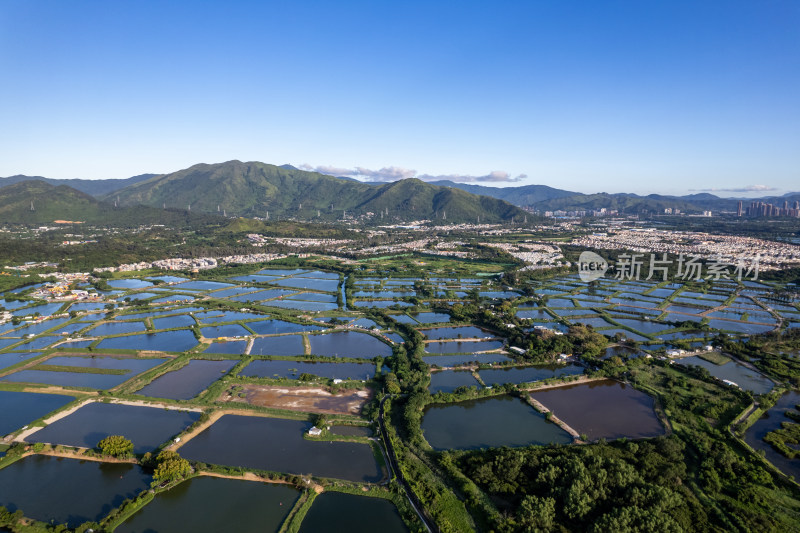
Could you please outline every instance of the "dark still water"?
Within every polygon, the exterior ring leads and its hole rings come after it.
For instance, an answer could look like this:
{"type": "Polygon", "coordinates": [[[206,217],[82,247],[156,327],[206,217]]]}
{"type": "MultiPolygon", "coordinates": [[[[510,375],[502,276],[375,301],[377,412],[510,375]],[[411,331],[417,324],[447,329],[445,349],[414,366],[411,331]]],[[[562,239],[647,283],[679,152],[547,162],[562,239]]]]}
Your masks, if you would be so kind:
{"type": "Polygon", "coordinates": [[[184,482],[169,491],[159,494],[152,501],[117,528],[116,533],[163,533],[202,532],[215,533],[234,530],[240,533],[258,533],[277,532],[301,493],[295,488],[284,485],[208,477],[197,477],[184,482]]]}
{"type": "Polygon", "coordinates": [[[800,459],[789,459],[773,449],[770,445],[762,440],[765,435],[771,431],[781,428],[781,422],[794,422],[789,418],[785,416],[786,411],[793,410],[797,404],[800,404],[800,392],[790,391],[781,396],[777,403],[747,430],[744,441],[756,450],[763,450],[767,459],[782,472],[787,475],[794,476],[795,480],[800,480],[800,459]]]}
{"type": "Polygon", "coordinates": [[[502,354],[490,353],[487,354],[444,355],[423,356],[423,361],[427,364],[432,366],[447,367],[462,365],[471,363],[490,364],[509,361],[509,358],[502,354]]]}
{"type": "Polygon", "coordinates": [[[26,369],[14,373],[2,378],[2,381],[22,383],[31,383],[55,385],[65,387],[81,387],[97,389],[110,389],[132,378],[135,374],[106,374],[84,373],[26,369]]]}
{"type": "Polygon", "coordinates": [[[499,349],[503,347],[503,342],[499,341],[441,341],[437,342],[431,342],[426,344],[424,349],[426,353],[435,354],[449,354],[472,353],[499,349]]]}
{"type": "Polygon", "coordinates": [[[162,332],[111,338],[101,341],[98,345],[98,350],[107,349],[140,350],[165,351],[180,352],[189,350],[199,344],[191,330],[175,330],[162,332]]]}
{"type": "Polygon", "coordinates": [[[763,375],[735,361],[730,361],[720,365],[705,360],[697,356],[683,358],[678,360],[679,364],[699,366],[708,370],[711,375],[721,380],[727,380],[732,381],[742,388],[753,392],[756,394],[764,394],[770,391],[773,387],[774,383],[763,375]]]}
{"type": "Polygon", "coordinates": [[[664,429],[654,411],[654,398],[630,386],[611,380],[604,380],[555,388],[532,393],[531,396],[553,412],[553,414],[580,433],[585,433],[592,440],[603,438],[607,439],[652,437],[664,434],[664,429]]]}
{"type": "Polygon", "coordinates": [[[429,388],[430,393],[434,394],[438,392],[451,393],[461,386],[482,388],[480,384],[474,377],[471,371],[441,371],[432,373],[429,388]]]}
{"type": "Polygon", "coordinates": [[[492,386],[496,384],[502,385],[508,383],[519,384],[544,380],[549,378],[581,374],[584,371],[582,367],[575,365],[539,365],[541,366],[519,367],[511,367],[499,369],[492,369],[480,370],[479,374],[484,383],[488,386],[492,386]]]}
{"type": "Polygon", "coordinates": [[[137,395],[178,400],[189,400],[207,388],[210,384],[219,379],[229,371],[238,361],[234,360],[210,361],[206,360],[191,360],[187,365],[177,370],[167,372],[136,392],[137,395]]]}
{"type": "Polygon", "coordinates": [[[0,391],[0,436],[4,436],[49,413],[67,404],[75,399],[73,396],[9,391],[0,391]]]}
{"type": "Polygon", "coordinates": [[[21,459],[0,471],[0,505],[13,512],[20,508],[29,517],[46,522],[66,523],[72,528],[86,521],[99,521],[126,499],[135,497],[142,491],[148,488],[151,478],[136,465],[102,463],[35,455],[21,459]]]}
{"type": "Polygon", "coordinates": [[[306,474],[364,482],[373,482],[382,479],[382,474],[369,445],[359,443],[318,441],[306,440],[302,435],[312,426],[309,422],[285,419],[226,415],[179,449],[179,453],[187,459],[209,463],[245,467],[297,474],[306,474]]]}
{"type": "Polygon", "coordinates": [[[509,396],[495,397],[442,405],[434,405],[425,409],[422,426],[425,437],[434,449],[471,449],[508,446],[522,446],[572,442],[572,437],[555,424],[547,422],[541,414],[520,399],[509,396]]]}
{"type": "Polygon", "coordinates": [[[325,492],[315,498],[311,508],[301,523],[300,533],[314,533],[318,532],[335,533],[372,533],[376,531],[383,533],[405,533],[409,531],[403,522],[395,506],[391,501],[363,496],[336,492],[325,492]]]}
{"type": "Polygon", "coordinates": [[[389,357],[392,353],[392,349],[385,343],[365,333],[346,331],[326,334],[322,334],[309,336],[309,340],[312,354],[324,356],[331,356],[349,358],[372,358],[376,356],[389,357]]]}
{"type": "Polygon", "coordinates": [[[135,454],[151,451],[185,429],[200,417],[200,412],[169,410],[161,408],[99,403],[85,405],[73,413],[41,429],[27,438],[28,442],[41,442],[91,448],[95,447],[99,441],[110,435],[122,435],[133,442],[135,454]]]}

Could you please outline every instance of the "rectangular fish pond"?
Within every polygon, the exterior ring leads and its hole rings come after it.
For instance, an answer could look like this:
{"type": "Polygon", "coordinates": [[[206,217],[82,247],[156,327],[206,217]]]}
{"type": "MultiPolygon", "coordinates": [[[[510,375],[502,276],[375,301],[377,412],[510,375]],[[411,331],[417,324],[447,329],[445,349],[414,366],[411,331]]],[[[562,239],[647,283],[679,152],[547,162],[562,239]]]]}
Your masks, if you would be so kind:
{"type": "Polygon", "coordinates": [[[521,446],[572,443],[572,437],[557,425],[547,421],[543,415],[518,398],[506,395],[448,404],[435,404],[425,408],[421,425],[425,438],[435,450],[458,449],[475,449],[508,446],[521,446]]]}
{"type": "Polygon", "coordinates": [[[224,415],[211,426],[189,441],[179,449],[180,455],[186,459],[222,465],[261,469],[294,474],[307,474],[359,482],[376,482],[383,478],[383,473],[369,445],[355,442],[335,442],[306,440],[302,435],[311,427],[311,423],[306,421],[232,415],[224,415]]]}

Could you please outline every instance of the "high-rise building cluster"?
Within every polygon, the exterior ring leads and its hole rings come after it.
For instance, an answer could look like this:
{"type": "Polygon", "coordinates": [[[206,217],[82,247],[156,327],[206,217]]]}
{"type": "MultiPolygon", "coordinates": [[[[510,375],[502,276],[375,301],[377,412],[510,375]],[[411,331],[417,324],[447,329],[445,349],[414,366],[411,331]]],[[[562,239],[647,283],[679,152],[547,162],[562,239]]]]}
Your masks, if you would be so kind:
{"type": "Polygon", "coordinates": [[[795,201],[792,207],[789,206],[789,202],[785,200],[782,207],[774,204],[758,201],[754,201],[745,209],[742,201],[738,201],[737,212],[737,216],[760,217],[800,217],[800,201],[795,201]]]}

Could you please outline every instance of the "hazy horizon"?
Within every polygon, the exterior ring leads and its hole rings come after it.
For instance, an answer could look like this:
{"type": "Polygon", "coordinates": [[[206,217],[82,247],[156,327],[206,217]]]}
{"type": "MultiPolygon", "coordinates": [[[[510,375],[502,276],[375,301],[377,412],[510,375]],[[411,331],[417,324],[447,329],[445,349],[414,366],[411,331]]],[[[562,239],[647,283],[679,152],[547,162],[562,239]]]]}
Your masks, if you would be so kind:
{"type": "MultiPolygon", "coordinates": [[[[673,196],[684,196],[704,193],[711,194],[724,199],[744,199],[770,197],[778,197],[790,194],[800,194],[800,188],[784,192],[764,191],[744,191],[737,194],[733,192],[727,194],[723,191],[691,191],[677,194],[673,196]]],[[[121,180],[144,175],[152,175],[156,176],[169,174],[185,169],[178,169],[164,173],[156,172],[140,172],[131,176],[116,178],[61,178],[50,176],[43,176],[27,174],[16,174],[9,176],[0,176],[0,178],[6,178],[18,176],[23,176],[34,178],[60,179],[64,180],[75,179],[86,179],[90,181],[106,179],[117,179],[121,180]]],[[[529,183],[511,182],[499,183],[477,181],[479,182],[455,182],[470,185],[505,188],[509,187],[519,187],[529,185],[542,185],[562,190],[570,190],[546,183],[529,183]]],[[[638,192],[630,190],[613,191],[609,190],[589,190],[587,191],[570,191],[573,192],[587,194],[606,193],[610,194],[621,193],[631,193],[643,196],[650,194],[672,195],[668,193],[646,192],[638,192]]],[[[387,183],[407,179],[402,177],[395,180],[391,179],[371,181],[367,179],[352,178],[363,183],[376,184],[387,183]]],[[[434,179],[422,179],[427,182],[450,181],[449,176],[427,176],[434,179]]],[[[348,178],[353,177],[340,174],[320,172],[322,174],[340,178],[348,178]]],[[[263,162],[259,162],[278,166],[285,165],[288,163],[279,164],[263,162]]],[[[225,162],[216,163],[195,163],[213,165],[225,162]]],[[[305,170],[295,165],[291,165],[301,170],[305,170]]],[[[418,176],[408,176],[410,177],[419,178],[418,176]]],[[[242,161],[247,163],[252,161],[242,161]]]]}

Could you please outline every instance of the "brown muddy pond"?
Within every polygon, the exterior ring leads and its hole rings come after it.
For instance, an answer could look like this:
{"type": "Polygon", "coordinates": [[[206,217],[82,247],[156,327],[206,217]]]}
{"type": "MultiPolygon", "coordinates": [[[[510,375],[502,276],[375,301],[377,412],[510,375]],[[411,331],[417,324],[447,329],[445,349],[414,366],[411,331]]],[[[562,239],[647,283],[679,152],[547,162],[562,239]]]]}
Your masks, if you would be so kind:
{"type": "Polygon", "coordinates": [[[666,432],[654,410],[654,398],[625,384],[612,380],[602,380],[533,392],[531,396],[553,412],[553,414],[581,434],[586,434],[590,440],[627,438],[644,438],[662,435],[666,432]]]}

